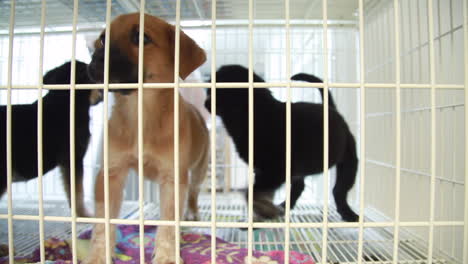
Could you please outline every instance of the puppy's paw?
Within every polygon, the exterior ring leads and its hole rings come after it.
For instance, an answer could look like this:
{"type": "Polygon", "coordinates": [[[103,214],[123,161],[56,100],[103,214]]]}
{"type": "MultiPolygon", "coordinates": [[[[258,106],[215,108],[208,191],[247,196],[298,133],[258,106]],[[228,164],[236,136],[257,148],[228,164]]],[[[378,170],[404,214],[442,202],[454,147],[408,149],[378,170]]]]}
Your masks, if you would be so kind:
{"type": "Polygon", "coordinates": [[[200,218],[198,213],[194,212],[190,211],[192,210],[187,210],[184,216],[184,219],[187,221],[199,221],[200,218]]]}
{"type": "Polygon", "coordinates": [[[351,211],[352,212],[340,213],[340,214],[343,220],[347,222],[357,222],[359,221],[359,217],[358,215],[351,211]]]}
{"type": "Polygon", "coordinates": [[[80,263],[83,264],[105,264],[106,262],[105,258],[105,254],[97,255],[99,254],[93,254],[93,253],[90,255],[80,263]]]}
{"type": "MultiPolygon", "coordinates": [[[[159,261],[155,259],[157,258],[153,259],[152,264],[176,264],[176,261],[174,260],[163,260],[159,261]]],[[[180,257],[180,262],[178,263],[183,264],[185,263],[183,261],[180,257]]]]}
{"type": "Polygon", "coordinates": [[[347,207],[338,207],[337,210],[340,215],[344,221],[351,222],[357,222],[359,221],[359,217],[351,208],[347,207]]]}
{"type": "Polygon", "coordinates": [[[9,255],[9,249],[8,245],[4,244],[0,244],[0,257],[4,257],[9,255]]]}
{"type": "Polygon", "coordinates": [[[257,200],[259,201],[254,201],[253,208],[256,215],[259,219],[270,219],[278,217],[283,215],[284,213],[284,208],[277,206],[270,201],[266,200],[257,200]]]}
{"type": "MultiPolygon", "coordinates": [[[[106,258],[106,250],[104,245],[95,243],[96,242],[91,242],[89,250],[89,254],[85,259],[81,261],[81,264],[105,264],[107,263],[106,258]]],[[[111,250],[111,262],[109,263],[112,263],[116,256],[116,254],[115,250],[111,250]]],[[[111,243],[115,244],[112,238],[111,239],[111,243]]]]}
{"type": "MultiPolygon", "coordinates": [[[[176,256],[173,253],[174,252],[173,250],[171,254],[168,250],[164,250],[160,249],[161,250],[157,250],[155,255],[154,255],[152,260],[152,264],[176,264],[176,256]]],[[[177,256],[178,257],[180,261],[179,263],[182,264],[184,263],[181,257],[179,256],[177,256]]]]}

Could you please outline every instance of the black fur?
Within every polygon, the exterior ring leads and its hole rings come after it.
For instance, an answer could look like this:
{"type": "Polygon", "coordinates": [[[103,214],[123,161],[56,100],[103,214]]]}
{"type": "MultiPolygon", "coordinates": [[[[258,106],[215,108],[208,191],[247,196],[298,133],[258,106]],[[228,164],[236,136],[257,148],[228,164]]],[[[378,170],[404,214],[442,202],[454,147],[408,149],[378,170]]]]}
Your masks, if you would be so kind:
{"type": "MultiPolygon", "coordinates": [[[[272,193],[285,182],[286,160],[286,104],[276,100],[268,89],[254,88],[254,168],[255,172],[254,195],[254,209],[260,217],[270,218],[281,214],[282,210],[276,210],[272,208],[271,199],[272,193]]],[[[291,141],[292,146],[291,171],[292,182],[291,195],[291,207],[292,209],[304,189],[304,180],[305,176],[323,172],[323,104],[299,102],[291,105],[292,112],[291,116],[292,130],[291,141]]],[[[337,178],[333,192],[338,211],[345,221],[357,221],[358,217],[347,204],[347,194],[355,182],[358,160],[356,152],[355,140],[342,116],[338,113],[334,107],[329,108],[329,166],[337,165],[337,178]]],[[[226,128],[233,140],[240,157],[247,162],[248,158],[248,89],[221,88],[216,91],[216,114],[221,117],[226,128]]],[[[220,68],[216,74],[216,82],[248,82],[248,69],[238,65],[228,65],[220,68]]],[[[210,111],[211,102],[209,88],[205,107],[210,111]]],[[[265,82],[258,75],[254,75],[254,82],[265,82]]],[[[332,99],[330,105],[334,104],[332,99]]]]}
{"type": "MultiPolygon", "coordinates": [[[[62,170],[65,187],[69,190],[70,182],[70,144],[69,140],[70,132],[70,90],[51,90],[43,98],[43,172],[45,173],[59,166],[62,170]]],[[[12,106],[12,125],[11,129],[12,135],[12,168],[14,181],[26,181],[38,177],[37,144],[37,101],[31,104],[12,106]]],[[[75,148],[76,184],[81,186],[83,174],[83,158],[87,149],[90,136],[89,126],[90,90],[76,90],[75,95],[75,148]]],[[[0,198],[6,190],[6,174],[7,170],[6,159],[6,106],[0,106],[0,113],[0,198]]],[[[48,72],[43,79],[44,84],[70,84],[71,63],[68,62],[48,72]]],[[[87,74],[87,65],[76,60],[76,84],[87,84],[92,83],[87,74]]]]}
{"type": "MultiPolygon", "coordinates": [[[[292,80],[304,81],[312,83],[321,83],[324,81],[323,80],[313,75],[308,74],[304,73],[299,73],[292,76],[291,79],[292,80]]],[[[329,100],[329,108],[331,108],[337,110],[336,105],[332,96],[331,97],[329,93],[328,102],[329,100]]],[[[320,93],[321,93],[322,99],[322,101],[324,96],[323,93],[323,88],[319,88],[320,93]]]]}
{"type": "MultiPolygon", "coordinates": [[[[138,67],[132,63],[128,57],[118,47],[111,43],[110,42],[109,57],[109,83],[138,83],[138,67]]],[[[90,77],[94,82],[99,83],[103,83],[104,79],[104,73],[105,51],[104,46],[95,50],[92,56],[92,60],[88,67],[88,73],[90,77]]],[[[119,92],[126,95],[130,94],[132,91],[136,91],[136,89],[113,89],[109,91],[115,92],[119,92]]],[[[101,42],[104,43],[105,39],[103,32],[100,37],[101,42]]]]}

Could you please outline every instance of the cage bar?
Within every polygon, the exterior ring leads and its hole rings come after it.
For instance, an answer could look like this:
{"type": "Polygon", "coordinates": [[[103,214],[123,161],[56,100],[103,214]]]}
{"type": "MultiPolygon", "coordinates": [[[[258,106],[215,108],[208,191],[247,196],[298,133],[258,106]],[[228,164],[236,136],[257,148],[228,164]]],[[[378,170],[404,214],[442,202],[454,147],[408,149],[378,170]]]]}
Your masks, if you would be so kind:
{"type": "MultiPolygon", "coordinates": [[[[284,222],[256,222],[252,224],[254,228],[284,228],[285,226],[284,222]]],[[[323,228],[323,222],[307,222],[301,223],[291,222],[290,224],[291,228],[323,228]]],[[[248,228],[248,223],[238,222],[225,222],[217,221],[216,226],[220,228],[248,228]]],[[[180,221],[180,225],[184,227],[211,227],[211,221],[180,221]]],[[[359,228],[359,222],[329,222],[328,225],[331,228],[359,228]]],[[[176,221],[159,220],[144,220],[145,225],[154,226],[174,226],[176,221]]],[[[412,227],[428,227],[429,223],[426,221],[401,221],[399,226],[412,227]]],[[[386,222],[363,222],[364,227],[394,227],[394,221],[388,221],[386,222]]],[[[464,225],[464,221],[434,221],[434,226],[458,226],[462,227],[464,225]]],[[[71,222],[71,217],[61,216],[44,216],[44,221],[59,222],[71,222]]],[[[111,224],[125,224],[138,225],[138,220],[113,218],[109,220],[111,224]]],[[[105,218],[81,218],[77,217],[77,223],[105,223],[105,218]]],[[[12,219],[17,220],[38,221],[39,217],[36,215],[17,215],[13,214],[12,219]]],[[[4,214],[0,215],[0,219],[8,219],[8,215],[4,214]]]]}
{"type": "Polygon", "coordinates": [[[254,161],[254,129],[254,115],[253,110],[254,112],[253,73],[253,24],[254,20],[253,11],[253,0],[248,1],[249,6],[248,17],[249,42],[248,47],[248,93],[248,107],[249,111],[248,116],[248,152],[249,156],[248,161],[248,241],[248,264],[252,264],[253,238],[253,193],[254,173],[253,169],[254,161]]]}
{"type": "Polygon", "coordinates": [[[176,13],[175,36],[175,53],[174,57],[175,61],[174,68],[174,178],[175,190],[174,195],[175,197],[174,201],[175,217],[175,248],[176,264],[180,264],[180,233],[179,194],[179,182],[180,178],[179,171],[179,95],[178,91],[179,91],[180,49],[180,0],[176,0],[176,13]]]}
{"type": "Polygon", "coordinates": [[[362,263],[363,250],[364,228],[364,215],[365,209],[364,205],[365,199],[364,200],[365,184],[365,167],[366,162],[365,151],[366,151],[365,146],[366,136],[365,138],[366,110],[365,89],[364,85],[365,81],[365,71],[364,44],[365,46],[364,37],[364,5],[363,0],[359,0],[359,52],[360,58],[359,56],[360,72],[359,70],[360,78],[360,92],[359,96],[360,104],[360,138],[359,142],[360,146],[360,153],[359,172],[360,170],[359,184],[360,188],[359,189],[359,224],[358,243],[357,260],[358,264],[362,263]]]}
{"type": "MultiPolygon", "coordinates": [[[[143,83],[143,89],[156,89],[173,88],[175,84],[171,83],[143,83]]],[[[263,88],[287,86],[288,82],[267,82],[263,83],[253,83],[253,88],[263,88]]],[[[118,89],[138,89],[138,84],[122,83],[113,83],[108,86],[109,90],[118,89]]],[[[179,87],[184,88],[211,88],[210,83],[188,83],[179,83],[179,87]]],[[[247,88],[249,87],[247,83],[217,83],[217,88],[247,88]]],[[[394,88],[396,84],[392,83],[364,83],[364,88],[394,88]]],[[[360,88],[360,83],[330,83],[329,81],[328,87],[345,88],[360,88]]],[[[298,82],[291,82],[291,87],[297,87],[313,89],[313,88],[322,88],[324,87],[323,83],[314,83],[314,87],[312,88],[310,84],[298,82]]],[[[431,88],[431,84],[400,84],[400,88],[411,89],[427,89],[431,88]]],[[[102,84],[76,84],[74,89],[103,89],[104,85],[102,84]]],[[[464,85],[450,84],[436,84],[433,86],[437,89],[464,89],[464,85]]],[[[57,85],[43,85],[44,89],[58,90],[69,89],[70,85],[57,85]]],[[[11,89],[37,89],[37,85],[12,85],[11,89]]],[[[7,89],[7,86],[0,86],[0,89],[7,89]]]]}
{"type": "Polygon", "coordinates": [[[139,246],[140,262],[145,263],[144,222],[144,165],[144,137],[143,130],[144,126],[143,109],[143,84],[144,80],[143,77],[144,43],[144,39],[145,29],[144,25],[145,21],[145,7],[146,1],[144,0],[140,0],[139,21],[139,33],[138,56],[138,100],[137,104],[138,120],[138,189],[139,193],[138,197],[139,209],[139,246]]]}
{"type": "MultiPolygon", "coordinates": [[[[252,224],[254,228],[284,228],[285,224],[281,222],[256,222],[252,224]]],[[[323,223],[319,222],[315,223],[316,222],[296,223],[292,222],[290,224],[292,228],[314,228],[323,227],[323,223]]],[[[346,228],[359,227],[358,222],[329,222],[328,225],[331,228],[346,228]]],[[[210,221],[181,221],[181,226],[204,227],[210,227],[211,223],[210,221]]],[[[219,227],[232,227],[247,228],[248,224],[240,222],[225,222],[217,221],[216,226],[219,227]]],[[[165,220],[145,220],[145,225],[150,225],[155,226],[159,225],[166,226],[174,226],[176,222],[165,220]]],[[[364,222],[364,227],[394,227],[394,221],[387,221],[385,222],[364,222]]],[[[429,226],[428,221],[402,221],[399,226],[425,227],[429,226]]],[[[464,221],[434,221],[434,226],[463,226],[464,221]]],[[[113,218],[110,222],[113,224],[138,224],[138,220],[113,218]]],[[[18,220],[37,221],[39,218],[35,215],[13,215],[13,220],[18,220]]],[[[57,216],[44,216],[44,220],[57,222],[66,221],[71,221],[71,217],[57,216]]],[[[77,223],[104,223],[103,218],[77,218],[77,223]]],[[[0,219],[8,219],[7,215],[0,215],[0,219]]]]}
{"type": "MultiPolygon", "coordinates": [[[[287,87],[286,116],[286,154],[285,191],[286,195],[285,204],[285,227],[284,231],[285,233],[284,237],[285,241],[285,257],[284,262],[289,264],[290,254],[290,218],[291,186],[291,89],[290,80],[288,79],[287,83],[288,83],[287,87]]],[[[285,20],[286,46],[286,76],[291,76],[291,55],[290,49],[291,45],[290,40],[290,0],[285,0],[285,20]]]]}
{"type": "Polygon", "coordinates": [[[77,235],[76,228],[76,216],[77,218],[76,209],[76,175],[75,171],[76,167],[75,160],[75,94],[76,60],[76,33],[78,14],[78,0],[73,0],[72,44],[71,66],[70,87],[70,125],[70,140],[69,138],[70,146],[70,175],[71,179],[70,184],[71,192],[71,215],[72,257],[73,262],[76,263],[78,262],[77,255],[77,250],[76,239],[77,235]]]}
{"type": "Polygon", "coordinates": [[[399,229],[400,215],[400,203],[401,169],[401,91],[400,87],[401,75],[401,68],[400,45],[400,13],[399,0],[394,0],[394,12],[395,46],[395,66],[396,80],[395,84],[396,100],[396,171],[395,194],[395,202],[394,231],[393,238],[394,242],[393,247],[393,264],[398,264],[399,245],[400,241],[399,237],[400,227],[399,229]]]}
{"type": "Polygon", "coordinates": [[[428,0],[428,15],[429,43],[430,71],[431,95],[431,163],[431,171],[430,194],[430,204],[429,227],[428,255],[428,263],[432,264],[433,260],[434,231],[434,227],[433,223],[435,219],[435,194],[436,160],[436,100],[436,90],[435,85],[436,81],[435,62],[434,39],[434,34],[433,1],[428,0]]]}
{"type": "Polygon", "coordinates": [[[211,3],[211,44],[212,48],[211,53],[211,88],[210,92],[211,98],[211,142],[210,146],[211,156],[211,221],[211,263],[216,263],[216,237],[212,234],[216,234],[216,223],[217,219],[216,210],[217,205],[216,200],[216,170],[217,166],[216,155],[216,136],[217,138],[216,129],[216,25],[216,21],[217,1],[213,0],[211,3]]]}
{"type": "Polygon", "coordinates": [[[468,40],[468,5],[467,1],[463,1],[463,12],[464,22],[463,26],[464,32],[464,60],[465,64],[464,69],[465,77],[464,75],[465,87],[465,93],[464,102],[465,104],[464,111],[465,145],[464,153],[465,157],[465,165],[464,198],[464,236],[465,240],[463,241],[463,262],[466,263],[468,262],[468,242],[466,239],[468,236],[468,173],[468,117],[468,109],[466,106],[468,103],[468,40]]]}
{"type": "Polygon", "coordinates": [[[323,93],[323,165],[323,198],[323,218],[322,247],[322,252],[321,259],[322,263],[327,263],[328,237],[329,228],[328,221],[328,215],[329,207],[328,209],[329,195],[328,196],[329,189],[329,172],[328,165],[329,163],[328,158],[329,150],[328,152],[329,138],[329,129],[328,125],[329,121],[328,119],[329,113],[328,90],[329,86],[328,79],[328,24],[327,25],[328,17],[328,0],[323,0],[322,3],[323,31],[323,52],[324,60],[323,93]]]}
{"type": "Polygon", "coordinates": [[[8,219],[8,236],[9,258],[9,262],[13,264],[14,258],[14,246],[13,227],[12,186],[12,163],[11,140],[11,128],[12,118],[11,111],[12,113],[11,105],[12,75],[13,42],[14,36],[15,10],[15,5],[16,1],[12,0],[10,3],[9,40],[8,57],[7,89],[7,123],[6,127],[7,131],[7,143],[6,147],[7,155],[7,187],[8,219]]]}
{"type": "Polygon", "coordinates": [[[39,254],[41,263],[45,263],[44,222],[43,192],[43,148],[42,146],[43,130],[42,126],[43,108],[42,92],[43,88],[43,75],[44,45],[45,12],[45,0],[42,0],[41,3],[40,46],[39,57],[39,72],[38,76],[39,84],[38,88],[37,121],[37,140],[38,144],[37,148],[38,156],[38,198],[39,206],[38,204],[39,218],[39,254]]]}
{"type": "Polygon", "coordinates": [[[112,0],[107,0],[106,5],[106,18],[105,37],[104,50],[105,51],[104,62],[103,102],[104,106],[103,113],[103,127],[104,125],[103,134],[103,147],[104,149],[103,154],[104,176],[104,213],[105,235],[105,258],[107,263],[112,263],[112,252],[113,248],[110,244],[110,224],[109,187],[109,157],[108,126],[108,107],[109,77],[109,61],[110,41],[111,13],[112,0]]]}

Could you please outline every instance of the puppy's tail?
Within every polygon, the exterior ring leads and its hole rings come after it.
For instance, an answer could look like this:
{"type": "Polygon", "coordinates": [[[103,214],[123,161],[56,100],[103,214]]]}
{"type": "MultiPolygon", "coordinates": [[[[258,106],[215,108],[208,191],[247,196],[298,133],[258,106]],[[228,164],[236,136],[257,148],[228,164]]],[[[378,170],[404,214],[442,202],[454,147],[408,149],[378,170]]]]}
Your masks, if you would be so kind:
{"type": "MultiPolygon", "coordinates": [[[[291,80],[302,81],[304,81],[312,83],[323,83],[323,80],[313,75],[304,73],[300,73],[293,75],[291,78],[291,80]]],[[[333,98],[330,93],[328,93],[329,105],[329,107],[336,110],[337,109],[333,98]]],[[[319,88],[322,98],[322,102],[324,98],[323,89],[323,88],[319,88]]]]}

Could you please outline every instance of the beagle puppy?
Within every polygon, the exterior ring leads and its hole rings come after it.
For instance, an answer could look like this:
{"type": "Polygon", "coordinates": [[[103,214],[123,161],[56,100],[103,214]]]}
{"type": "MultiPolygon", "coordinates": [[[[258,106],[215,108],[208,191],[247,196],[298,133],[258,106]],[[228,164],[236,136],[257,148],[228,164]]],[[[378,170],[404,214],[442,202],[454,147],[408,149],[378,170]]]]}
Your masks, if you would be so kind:
{"type": "MultiPolygon", "coordinates": [[[[143,99],[143,113],[144,177],[159,183],[160,192],[160,215],[162,220],[174,220],[175,212],[174,193],[174,91],[171,87],[161,89],[145,89],[143,99]]],[[[117,218],[122,200],[122,192],[129,169],[138,169],[138,123],[137,104],[138,94],[135,89],[117,91],[115,95],[116,101],[108,124],[109,156],[109,172],[110,218],[117,218]]],[[[179,201],[180,215],[183,215],[186,200],[188,199],[188,216],[195,221],[198,216],[197,200],[201,185],[206,175],[208,165],[209,135],[205,122],[199,112],[179,95],[179,102],[179,201]]],[[[110,40],[109,71],[109,83],[136,83],[138,79],[139,21],[138,12],[119,16],[110,25],[110,39],[105,39],[104,31],[95,43],[95,51],[88,69],[91,78],[100,83],[104,78],[104,43],[110,40]]],[[[174,83],[175,27],[156,17],[145,14],[143,71],[145,83],[174,83]]],[[[205,53],[194,41],[181,31],[180,36],[180,77],[184,79],[207,60],[205,53]]],[[[175,237],[174,226],[159,226],[156,236],[156,243],[152,263],[165,264],[174,263],[180,256],[175,254],[175,237]]],[[[84,263],[105,263],[105,232],[103,224],[97,224],[94,229],[92,240],[92,250],[84,263]]],[[[104,217],[104,172],[102,168],[95,181],[95,217],[104,217]]],[[[115,228],[111,225],[111,246],[115,245],[115,228]]]]}

